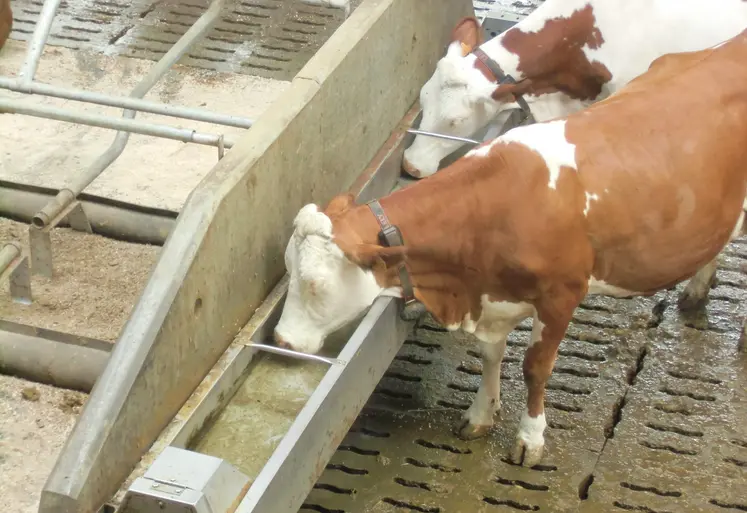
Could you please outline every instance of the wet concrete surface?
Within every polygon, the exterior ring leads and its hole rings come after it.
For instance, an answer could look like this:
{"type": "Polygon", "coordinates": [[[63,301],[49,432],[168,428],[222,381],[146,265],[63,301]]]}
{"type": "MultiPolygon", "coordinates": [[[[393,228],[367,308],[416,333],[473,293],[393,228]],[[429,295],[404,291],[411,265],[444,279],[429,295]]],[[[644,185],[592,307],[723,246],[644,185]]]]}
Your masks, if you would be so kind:
{"type": "Polygon", "coordinates": [[[564,341],[548,389],[546,402],[548,422],[545,456],[540,466],[530,470],[507,463],[525,396],[521,364],[531,325],[527,320],[511,336],[502,369],[502,409],[493,430],[483,439],[466,442],[453,435],[453,430],[478,388],[481,369],[477,343],[470,335],[447,332],[430,320],[422,321],[410,336],[300,511],[331,513],[396,512],[463,513],[500,511],[693,513],[700,512],[725,513],[747,511],[747,356],[737,350],[747,297],[747,240],[729,245],[704,311],[684,316],[675,307],[679,288],[647,298],[617,300],[604,297],[588,298],[579,309],[564,341]]]}
{"type": "MultiPolygon", "coordinates": [[[[281,80],[290,80],[344,21],[344,12],[339,9],[304,4],[296,0],[228,0],[220,19],[206,36],[181,60],[180,64],[223,72],[246,74],[281,80]]],[[[134,0],[130,2],[121,0],[62,0],[48,44],[77,49],[92,49],[108,55],[118,55],[153,60],[159,60],[169,49],[208,8],[210,0],[134,0]]],[[[41,10],[42,0],[16,0],[13,5],[14,23],[11,39],[29,40],[41,10]]],[[[357,7],[361,0],[352,0],[351,8],[357,7]]]]}

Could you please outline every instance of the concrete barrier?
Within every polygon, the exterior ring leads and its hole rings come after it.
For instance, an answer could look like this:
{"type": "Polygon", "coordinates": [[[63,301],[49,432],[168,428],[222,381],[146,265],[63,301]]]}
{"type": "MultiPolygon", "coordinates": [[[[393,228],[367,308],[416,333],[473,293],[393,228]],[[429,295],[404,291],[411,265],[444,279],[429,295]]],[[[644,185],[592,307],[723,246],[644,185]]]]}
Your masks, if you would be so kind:
{"type": "Polygon", "coordinates": [[[473,13],[471,0],[364,0],[295,78],[288,91],[258,121],[191,194],[170,235],[149,280],[47,482],[41,496],[40,513],[91,513],[109,498],[182,405],[284,273],[283,250],[292,229],[291,222],[300,207],[309,202],[325,203],[335,194],[347,189],[357,178],[413,102],[443,50],[456,19],[473,13]]]}

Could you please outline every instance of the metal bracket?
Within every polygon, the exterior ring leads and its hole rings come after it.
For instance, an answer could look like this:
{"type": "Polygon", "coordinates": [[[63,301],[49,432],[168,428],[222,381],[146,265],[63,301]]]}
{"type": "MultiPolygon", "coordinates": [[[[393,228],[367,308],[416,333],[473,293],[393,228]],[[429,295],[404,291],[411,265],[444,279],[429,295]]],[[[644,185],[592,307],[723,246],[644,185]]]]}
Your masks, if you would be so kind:
{"type": "Polygon", "coordinates": [[[45,227],[39,228],[33,225],[29,225],[29,243],[31,258],[31,266],[33,273],[49,278],[53,278],[53,258],[51,237],[50,233],[64,218],[74,230],[83,232],[92,233],[91,225],[82,205],[79,201],[75,200],[50,221],[45,227]]]}
{"type": "Polygon", "coordinates": [[[126,493],[119,513],[226,513],[233,512],[236,506],[246,493],[251,482],[248,477],[220,458],[169,446],[163,451],[144,475],[134,481],[126,493]]]}
{"type": "Polygon", "coordinates": [[[8,278],[10,286],[10,294],[13,302],[27,305],[32,303],[31,281],[30,276],[31,276],[28,256],[23,252],[19,245],[13,243],[9,243],[2,249],[3,263],[0,267],[0,279],[8,278]]]}

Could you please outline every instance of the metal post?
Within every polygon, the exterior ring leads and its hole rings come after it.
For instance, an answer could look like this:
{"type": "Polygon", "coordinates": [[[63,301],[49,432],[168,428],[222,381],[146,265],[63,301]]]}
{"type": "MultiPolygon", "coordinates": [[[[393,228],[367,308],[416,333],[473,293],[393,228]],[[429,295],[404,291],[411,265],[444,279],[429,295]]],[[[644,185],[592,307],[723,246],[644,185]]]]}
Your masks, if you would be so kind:
{"type": "Polygon", "coordinates": [[[9,242],[11,243],[6,243],[0,252],[0,274],[4,272],[10,265],[21,253],[21,249],[15,242],[9,242]]]}
{"type": "Polygon", "coordinates": [[[19,73],[19,84],[23,85],[27,85],[31,83],[37,70],[39,61],[50,32],[55,16],[61,0],[45,0],[39,19],[37,23],[30,43],[28,47],[27,56],[23,65],[19,73]]]}
{"type": "MultiPolygon", "coordinates": [[[[188,50],[196,42],[210,29],[219,16],[225,0],[214,0],[208,9],[151,69],[146,76],[135,87],[130,94],[130,98],[142,98],[153,86],[188,50]]],[[[61,191],[57,198],[44,207],[33,219],[34,225],[38,227],[47,226],[70,202],[70,196],[75,197],[121,155],[129,139],[129,132],[120,131],[111,146],[95,161],[91,167],[70,186],[65,194],[61,191]]],[[[164,130],[151,126],[152,132],[144,135],[178,134],[171,131],[173,130],[180,132],[177,139],[187,142],[199,142],[203,144],[218,145],[219,137],[196,133],[192,131],[176,129],[164,130]]],[[[136,112],[128,109],[123,112],[123,119],[118,121],[119,126],[134,130],[139,124],[133,120],[136,112]]],[[[224,141],[224,147],[230,148],[232,144],[228,141],[224,141]]],[[[97,115],[86,115],[93,122],[97,115]]],[[[51,114],[52,110],[62,110],[45,107],[51,114]]],[[[32,247],[32,253],[36,250],[32,247]]]]}
{"type": "Polygon", "coordinates": [[[32,300],[30,271],[28,257],[24,255],[21,246],[13,241],[5,245],[0,252],[0,279],[7,275],[10,286],[9,288],[12,301],[21,304],[30,304],[32,300]]]}
{"type": "Polygon", "coordinates": [[[181,118],[239,128],[251,128],[253,120],[241,117],[211,112],[207,110],[168,105],[143,99],[113,96],[105,94],[35,82],[24,85],[19,84],[16,79],[5,77],[0,77],[0,89],[29,94],[34,94],[108,106],[134,110],[167,116],[181,118]]]}

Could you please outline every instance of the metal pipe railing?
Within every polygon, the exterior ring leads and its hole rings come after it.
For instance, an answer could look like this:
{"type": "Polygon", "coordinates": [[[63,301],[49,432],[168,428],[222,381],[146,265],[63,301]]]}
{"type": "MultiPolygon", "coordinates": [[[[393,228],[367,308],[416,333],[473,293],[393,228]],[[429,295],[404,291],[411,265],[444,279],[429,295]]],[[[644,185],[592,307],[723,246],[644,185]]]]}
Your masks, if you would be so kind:
{"type": "Polygon", "coordinates": [[[22,83],[15,79],[6,77],[0,77],[0,88],[20,93],[40,95],[107,106],[133,110],[155,114],[246,129],[252,126],[253,120],[237,116],[222,114],[200,109],[169,105],[142,99],[129,97],[120,97],[71,88],[67,88],[38,82],[26,82],[22,83]]]}
{"type": "MultiPolygon", "coordinates": [[[[0,112],[14,113],[55,120],[82,124],[101,128],[114,129],[128,133],[134,133],[212,146],[218,146],[220,141],[223,136],[219,135],[202,133],[191,129],[185,129],[164,125],[153,124],[126,118],[114,118],[105,115],[90,113],[82,113],[50,106],[21,104],[12,100],[0,99],[0,112]]],[[[224,148],[231,148],[234,143],[231,139],[223,138],[224,148]]],[[[92,180],[87,180],[86,185],[92,180]]]]}
{"type": "Polygon", "coordinates": [[[53,22],[61,0],[45,0],[31,40],[28,47],[26,59],[19,73],[18,83],[30,83],[34,77],[45,45],[50,33],[53,22]]]}
{"type": "Polygon", "coordinates": [[[21,249],[19,245],[14,242],[9,242],[4,245],[0,251],[0,275],[6,270],[17,257],[21,255],[21,249]]]}
{"type": "MultiPolygon", "coordinates": [[[[128,97],[141,99],[153,86],[188,50],[196,42],[211,29],[219,16],[225,0],[214,0],[206,11],[149,71],[130,93],[128,97]]],[[[69,187],[60,191],[57,197],[36,214],[31,222],[38,228],[44,228],[57,216],[94,180],[113,162],[121,155],[129,139],[130,132],[120,129],[111,146],[69,187]]],[[[223,137],[196,133],[188,130],[176,129],[179,133],[151,126],[152,132],[144,134],[181,140],[218,146],[219,149],[232,147],[231,141],[227,146],[223,137]],[[174,135],[178,137],[168,137],[167,134],[174,135]]],[[[119,120],[118,124],[128,130],[138,133],[134,128],[142,128],[134,119],[136,114],[135,110],[126,109],[123,113],[123,119],[119,120]]],[[[88,114],[79,118],[93,120],[97,115],[88,114]]]]}

